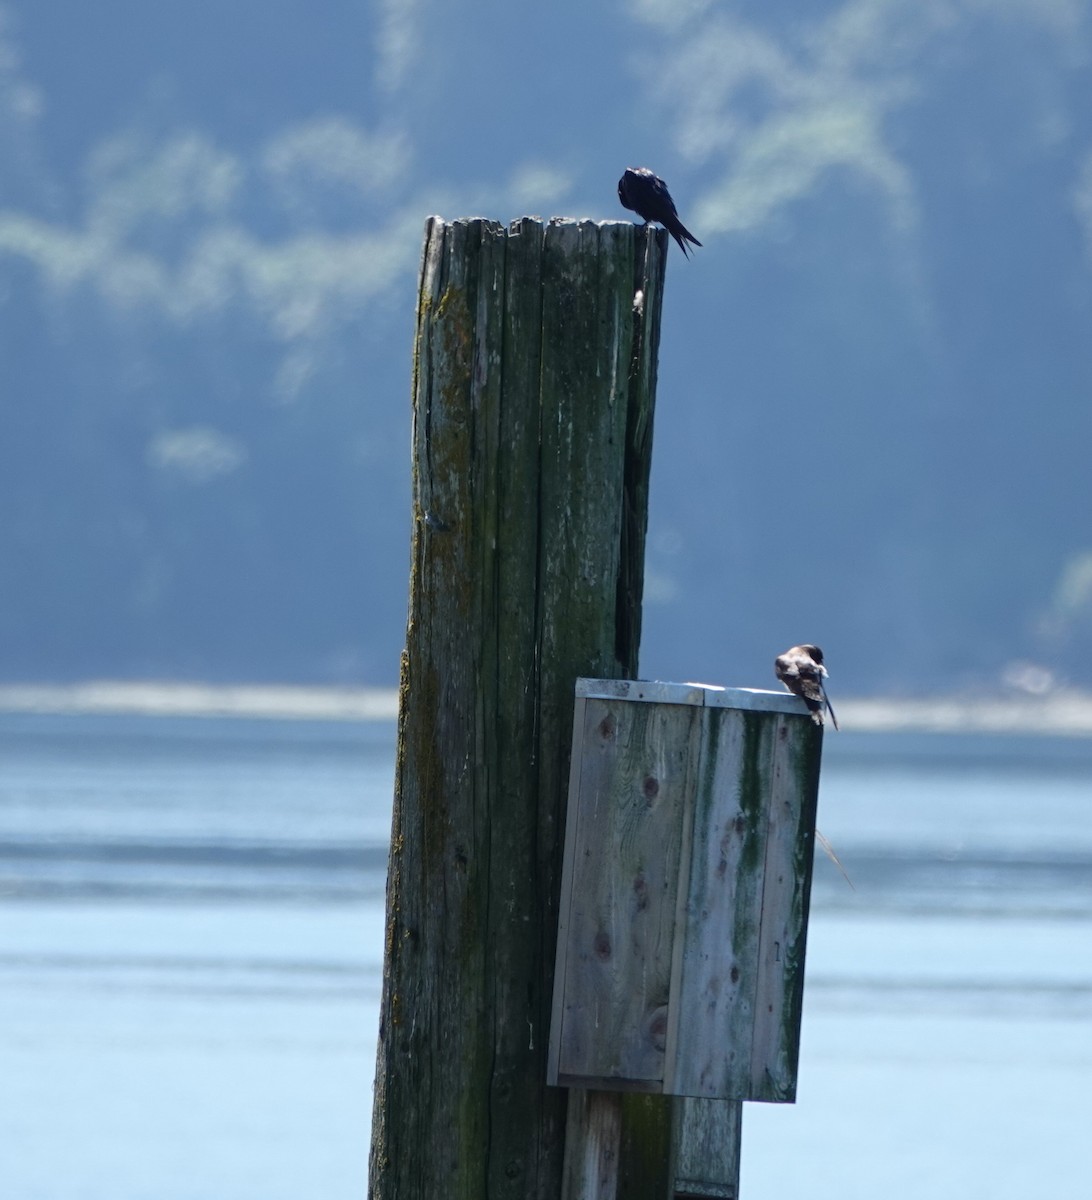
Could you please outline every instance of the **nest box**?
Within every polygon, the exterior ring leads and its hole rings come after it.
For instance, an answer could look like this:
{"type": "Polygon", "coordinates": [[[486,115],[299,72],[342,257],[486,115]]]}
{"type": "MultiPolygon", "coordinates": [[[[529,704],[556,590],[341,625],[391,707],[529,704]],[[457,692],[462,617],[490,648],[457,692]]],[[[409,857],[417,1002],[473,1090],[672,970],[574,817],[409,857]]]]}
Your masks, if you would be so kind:
{"type": "Polygon", "coordinates": [[[800,699],[787,693],[667,683],[579,679],[577,685],[547,1081],[564,1086],[742,1100],[791,1101],[795,1098],[805,951],[822,733],[800,699]]]}

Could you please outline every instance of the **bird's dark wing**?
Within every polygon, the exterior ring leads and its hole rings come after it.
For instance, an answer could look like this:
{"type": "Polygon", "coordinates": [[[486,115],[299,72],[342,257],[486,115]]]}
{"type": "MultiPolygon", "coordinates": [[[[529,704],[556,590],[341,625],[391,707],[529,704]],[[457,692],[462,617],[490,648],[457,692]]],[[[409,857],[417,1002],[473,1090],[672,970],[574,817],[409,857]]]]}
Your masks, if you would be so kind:
{"type": "Polygon", "coordinates": [[[667,215],[676,215],[676,208],[665,181],[651,173],[646,177],[648,186],[647,190],[650,206],[654,206],[657,214],[654,219],[661,220],[667,215]]]}
{"type": "Polygon", "coordinates": [[[687,240],[700,248],[701,244],[685,227],[678,216],[676,206],[664,181],[658,177],[652,176],[650,189],[657,215],[651,218],[660,221],[676,240],[685,254],[689,255],[687,240]]]}
{"type": "Polygon", "coordinates": [[[777,657],[775,661],[775,672],[778,678],[790,691],[804,699],[810,711],[820,711],[824,705],[824,696],[819,668],[806,656],[791,653],[777,657]]]}
{"type": "Polygon", "coordinates": [[[818,674],[805,668],[800,668],[799,676],[800,693],[811,710],[818,710],[823,708],[825,704],[825,695],[821,679],[818,674]]]}
{"type": "Polygon", "coordinates": [[[775,660],[775,673],[778,679],[783,682],[788,683],[789,678],[796,676],[796,671],[792,661],[787,655],[780,655],[775,660]]]}

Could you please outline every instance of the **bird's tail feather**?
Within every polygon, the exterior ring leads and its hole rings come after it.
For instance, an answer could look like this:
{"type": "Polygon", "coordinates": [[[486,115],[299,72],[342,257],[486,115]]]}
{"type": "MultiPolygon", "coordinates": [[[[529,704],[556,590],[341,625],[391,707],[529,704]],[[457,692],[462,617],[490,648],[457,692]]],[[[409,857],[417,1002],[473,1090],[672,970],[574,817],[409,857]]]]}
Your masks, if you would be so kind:
{"type": "Polygon", "coordinates": [[[677,242],[686,257],[690,257],[690,251],[686,243],[689,242],[696,246],[701,247],[702,245],[685,227],[676,217],[668,227],[669,231],[677,242]]]}

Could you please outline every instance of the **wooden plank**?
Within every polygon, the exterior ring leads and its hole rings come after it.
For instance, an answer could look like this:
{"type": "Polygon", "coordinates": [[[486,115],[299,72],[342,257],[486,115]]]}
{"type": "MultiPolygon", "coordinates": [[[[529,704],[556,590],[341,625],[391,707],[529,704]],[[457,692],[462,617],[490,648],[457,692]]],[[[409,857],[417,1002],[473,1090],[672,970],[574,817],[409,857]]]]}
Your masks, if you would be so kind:
{"type": "Polygon", "coordinates": [[[568,794],[565,825],[565,840],[559,906],[553,994],[552,1000],[547,1068],[547,1083],[558,1087],[565,994],[564,982],[568,976],[570,947],[575,945],[569,928],[573,917],[573,877],[578,863],[577,840],[579,826],[580,786],[583,759],[582,754],[587,702],[578,689],[574,707],[568,794]]]}
{"type": "Polygon", "coordinates": [[[787,692],[762,689],[728,688],[710,684],[622,679],[598,679],[582,678],[577,681],[577,695],[627,699],[640,702],[692,704],[737,709],[749,711],[807,715],[808,711],[802,699],[787,692]]]}
{"type": "Polygon", "coordinates": [[[531,221],[509,229],[502,239],[503,259],[492,258],[478,294],[498,307],[490,323],[499,333],[473,367],[499,389],[492,425],[483,427],[480,531],[481,585],[489,601],[481,630],[464,629],[460,636],[483,640],[483,676],[478,680],[481,778],[478,811],[489,829],[488,855],[479,866],[488,874],[487,919],[494,948],[489,951],[485,977],[473,983],[485,1003],[479,1018],[491,1040],[489,1068],[481,1073],[488,1098],[488,1143],[495,1153],[479,1155],[485,1170],[484,1192],[496,1198],[535,1193],[550,1170],[549,1157],[536,1147],[559,1144],[565,1121],[564,1097],[536,1085],[544,1072],[550,990],[539,929],[555,917],[544,890],[553,885],[552,860],[559,846],[538,828],[542,802],[530,750],[537,735],[537,506],[542,223],[531,221]]]}
{"type": "Polygon", "coordinates": [[[754,1030],[752,1050],[750,1099],[793,1102],[796,1091],[807,925],[813,858],[814,834],[822,728],[806,716],[777,717],[769,777],[768,820],[754,1030]]]}
{"type": "Polygon", "coordinates": [[[658,681],[639,681],[624,679],[597,679],[581,678],[576,681],[576,692],[578,696],[628,700],[634,702],[684,704],[702,706],[706,703],[705,694],[708,689],[704,685],[658,681]]]}
{"type": "Polygon", "coordinates": [[[573,1200],[615,1200],[617,1189],[621,1127],[622,1099],[618,1093],[573,1089],[569,1094],[569,1101],[562,1195],[573,1200]]]}
{"type": "Polygon", "coordinates": [[[673,1100],[673,1193],[675,1200],[695,1200],[699,1197],[713,1197],[725,1200],[737,1200],[739,1189],[742,1101],[678,1097],[673,1100]]]}
{"type": "Polygon", "coordinates": [[[562,989],[557,1080],[600,1081],[614,1086],[658,1090],[662,1087],[682,824],[682,807],[692,790],[699,752],[702,708],[676,705],[637,705],[588,697],[585,702],[577,823],[573,855],[573,873],[565,935],[566,971],[557,978],[562,989]]]}
{"type": "Polygon", "coordinates": [[[705,764],[708,786],[701,790],[695,809],[691,876],[677,957],[678,985],[673,987],[664,1090],[683,1095],[785,1101],[795,1096],[804,957],[821,730],[806,714],[787,716],[707,709],[705,764]]]}
{"type": "Polygon", "coordinates": [[[726,707],[746,711],[782,713],[796,715],[808,715],[807,707],[802,699],[787,692],[762,689],[736,688],[708,688],[706,698],[706,704],[711,707],[726,707]]]}
{"type": "Polygon", "coordinates": [[[761,781],[756,772],[769,719],[728,709],[705,708],[702,772],[695,800],[689,884],[677,949],[664,1090],[674,1094],[711,1097],[746,1097],[751,1065],[751,1026],[755,997],[765,829],[761,781]]]}

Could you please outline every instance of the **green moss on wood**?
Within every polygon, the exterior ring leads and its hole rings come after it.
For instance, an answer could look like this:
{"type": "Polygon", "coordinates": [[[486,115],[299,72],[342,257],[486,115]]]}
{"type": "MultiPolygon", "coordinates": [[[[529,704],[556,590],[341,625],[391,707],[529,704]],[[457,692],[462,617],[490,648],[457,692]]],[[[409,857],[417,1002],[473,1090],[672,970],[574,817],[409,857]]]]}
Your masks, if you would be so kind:
{"type": "MultiPolygon", "coordinates": [[[[386,1028],[379,1052],[370,1195],[410,1200],[432,1197],[555,1200],[559,1192],[565,1096],[543,1085],[565,777],[575,675],[617,673],[615,614],[624,474],[622,460],[627,413],[602,369],[601,319],[630,321],[622,292],[599,314],[600,248],[586,229],[558,237],[535,222],[522,222],[509,238],[492,222],[429,223],[418,303],[414,374],[414,533],[397,762],[396,837],[392,839],[383,1011],[386,1028]],[[544,312],[564,294],[565,321],[544,312]]],[[[625,248],[624,291],[632,288],[633,234],[625,248]]],[[[620,372],[623,401],[631,380],[620,372]]],[[[629,630],[622,639],[637,656],[629,630]]]]}

